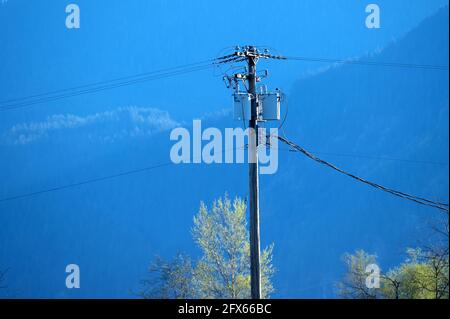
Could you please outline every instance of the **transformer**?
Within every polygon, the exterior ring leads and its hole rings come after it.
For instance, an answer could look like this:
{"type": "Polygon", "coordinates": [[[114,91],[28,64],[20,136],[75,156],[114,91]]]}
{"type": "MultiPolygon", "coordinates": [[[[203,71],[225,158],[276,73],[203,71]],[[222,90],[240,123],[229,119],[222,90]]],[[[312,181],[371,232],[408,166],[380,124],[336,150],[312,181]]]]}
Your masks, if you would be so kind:
{"type": "MultiPolygon", "coordinates": [[[[262,93],[257,95],[258,103],[258,121],[265,121],[280,120],[280,108],[281,96],[279,92],[273,93],[262,93]]],[[[251,120],[251,100],[250,95],[246,93],[239,92],[233,94],[234,106],[234,120],[251,120]]]]}
{"type": "Polygon", "coordinates": [[[242,93],[238,92],[233,94],[234,106],[234,119],[237,120],[250,120],[251,116],[251,100],[250,95],[246,93],[242,93]]]}
{"type": "Polygon", "coordinates": [[[280,120],[280,107],[281,97],[279,91],[274,93],[266,93],[258,95],[259,101],[259,118],[263,121],[280,120]]]}

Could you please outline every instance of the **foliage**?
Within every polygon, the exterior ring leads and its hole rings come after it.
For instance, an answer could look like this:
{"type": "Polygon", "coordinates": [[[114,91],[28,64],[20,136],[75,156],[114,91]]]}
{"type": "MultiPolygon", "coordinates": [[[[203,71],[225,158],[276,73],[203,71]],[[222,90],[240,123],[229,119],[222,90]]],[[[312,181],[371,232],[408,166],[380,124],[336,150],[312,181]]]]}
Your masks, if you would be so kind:
{"type": "MultiPolygon", "coordinates": [[[[250,261],[249,238],[246,219],[246,201],[236,197],[232,203],[225,193],[225,196],[214,201],[210,209],[202,202],[198,213],[194,218],[194,225],[192,229],[192,235],[195,242],[201,251],[201,258],[194,264],[189,257],[181,254],[177,255],[171,262],[166,262],[158,258],[149,269],[154,279],[143,280],[143,289],[140,296],[148,298],[250,298],[250,261]]],[[[272,264],[273,244],[261,251],[261,274],[262,296],[267,299],[273,291],[271,280],[275,270],[272,264]]]]}
{"type": "Polygon", "coordinates": [[[164,261],[162,258],[158,257],[155,260],[149,267],[150,279],[141,280],[142,287],[143,287],[139,295],[144,298],[178,299],[184,299],[193,297],[195,293],[191,284],[193,274],[192,267],[192,263],[190,257],[179,253],[175,256],[173,260],[169,262],[164,261]]]}
{"type": "Polygon", "coordinates": [[[408,252],[409,257],[399,266],[390,270],[385,274],[381,274],[380,279],[380,289],[374,288],[370,289],[365,285],[365,281],[368,275],[364,270],[369,263],[376,263],[376,257],[361,250],[357,251],[354,255],[346,254],[344,260],[347,266],[347,272],[342,280],[339,284],[340,289],[338,294],[343,298],[353,298],[357,299],[370,298],[399,299],[449,299],[449,262],[448,255],[435,255],[428,252],[424,252],[419,249],[410,249],[408,252]]]}
{"type": "Polygon", "coordinates": [[[399,266],[389,270],[386,274],[380,274],[380,289],[366,287],[365,282],[368,275],[365,271],[365,267],[369,264],[376,263],[376,256],[368,254],[362,250],[356,251],[355,254],[344,254],[344,260],[347,270],[342,280],[338,284],[338,294],[343,298],[375,298],[398,299],[449,299],[449,293],[449,218],[448,213],[439,218],[436,224],[431,227],[432,231],[430,238],[433,238],[431,245],[427,245],[422,249],[419,248],[407,250],[408,258],[399,266]]]}
{"type": "Polygon", "coordinates": [[[376,255],[371,255],[362,250],[357,250],[354,255],[346,253],[343,257],[343,261],[347,268],[347,272],[342,281],[338,283],[338,293],[342,298],[355,299],[373,299],[377,297],[375,289],[369,289],[366,285],[366,279],[368,275],[365,270],[368,264],[376,264],[377,259],[376,255]]]}

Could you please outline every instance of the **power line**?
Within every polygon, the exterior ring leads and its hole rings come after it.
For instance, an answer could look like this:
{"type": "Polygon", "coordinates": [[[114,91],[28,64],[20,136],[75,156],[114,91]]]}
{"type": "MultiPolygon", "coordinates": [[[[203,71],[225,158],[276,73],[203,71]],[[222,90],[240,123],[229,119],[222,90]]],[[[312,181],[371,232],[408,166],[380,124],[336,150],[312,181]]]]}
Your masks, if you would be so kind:
{"type": "Polygon", "coordinates": [[[396,190],[385,187],[381,185],[364,179],[353,174],[347,172],[326,161],[323,160],[312,154],[300,146],[290,141],[286,138],[278,136],[277,138],[284,143],[288,145],[297,151],[303,154],[309,158],[319,163],[327,166],[358,181],[391,194],[399,197],[405,199],[415,202],[419,204],[429,206],[441,210],[449,212],[449,208],[448,204],[430,200],[425,198],[409,194],[396,190]]]}
{"type": "MultiPolygon", "coordinates": [[[[159,79],[202,70],[206,69],[213,66],[230,62],[240,62],[246,60],[234,54],[230,54],[225,56],[221,57],[173,67],[112,79],[53,91],[5,100],[0,102],[0,112],[22,108],[42,103],[49,102],[81,95],[94,93],[102,91],[159,79]]],[[[260,57],[267,58],[285,60],[294,60],[333,63],[362,65],[392,67],[443,70],[448,70],[448,66],[440,65],[417,64],[377,62],[373,61],[351,60],[305,57],[285,56],[276,56],[268,54],[260,54],[260,57]]]]}
{"type": "Polygon", "coordinates": [[[101,177],[90,179],[83,181],[78,182],[55,187],[33,192],[18,195],[4,198],[0,199],[0,203],[34,196],[42,194],[61,190],[98,182],[116,178],[148,171],[167,166],[174,164],[171,162],[167,162],[165,163],[159,164],[138,169],[126,171],[119,173],[101,177]]]}
{"type": "MultiPolygon", "coordinates": [[[[149,171],[168,166],[172,165],[176,165],[173,161],[166,162],[150,166],[131,170],[125,171],[118,173],[95,178],[89,179],[82,181],[59,186],[45,189],[37,191],[26,193],[21,194],[0,199],[0,203],[30,197],[51,192],[57,191],[84,185],[103,181],[121,177],[149,171]]],[[[236,147],[236,146],[224,150],[221,152],[217,152],[217,154],[221,154],[228,151],[241,149],[243,147],[236,147]]]]}
{"type": "Polygon", "coordinates": [[[426,164],[436,165],[447,166],[450,164],[446,162],[431,161],[423,160],[415,160],[409,159],[397,158],[378,156],[354,154],[336,153],[324,152],[316,152],[319,154],[334,156],[348,157],[357,158],[373,159],[378,160],[395,161],[411,163],[426,164]]]}
{"type": "Polygon", "coordinates": [[[90,87],[91,86],[97,86],[113,82],[128,80],[135,78],[147,76],[152,75],[157,73],[161,73],[194,66],[201,64],[210,63],[215,62],[215,58],[206,60],[179,66],[166,68],[153,71],[145,72],[133,75],[126,76],[103,81],[96,82],[84,85],[75,86],[70,88],[62,89],[33,95],[6,100],[0,101],[0,105],[7,103],[18,102],[16,101],[26,100],[43,96],[56,94],[73,90],[76,90],[90,87]]]}
{"type": "Polygon", "coordinates": [[[149,76],[133,80],[106,85],[68,93],[52,96],[41,98],[27,102],[21,102],[4,106],[0,108],[0,112],[26,107],[46,102],[50,102],[58,100],[81,95],[85,94],[94,93],[102,91],[121,87],[160,79],[175,76],[182,74],[203,70],[212,67],[212,65],[208,65],[204,66],[200,66],[191,68],[185,70],[181,70],[168,73],[158,74],[153,76],[149,76]]]}
{"type": "MultiPolygon", "coordinates": [[[[422,160],[417,160],[398,158],[378,156],[368,155],[357,154],[341,153],[327,152],[315,151],[315,153],[324,155],[333,156],[344,157],[355,158],[372,159],[377,160],[396,161],[410,163],[425,164],[436,165],[447,166],[450,164],[447,162],[432,161],[422,160]]],[[[287,151],[292,152],[295,150],[289,149],[281,149],[279,148],[276,150],[281,151],[287,151]]]]}
{"type": "Polygon", "coordinates": [[[390,62],[378,62],[374,61],[354,60],[349,60],[328,58],[324,58],[287,56],[288,57],[278,57],[279,59],[288,60],[293,60],[315,62],[333,63],[340,64],[362,65],[369,66],[392,67],[400,68],[419,69],[422,69],[448,71],[448,66],[444,65],[419,64],[406,63],[390,62]]]}
{"type": "Polygon", "coordinates": [[[0,103],[0,112],[26,107],[46,102],[49,102],[85,94],[94,93],[101,91],[117,88],[134,84],[171,77],[187,73],[203,70],[214,66],[215,65],[211,62],[215,60],[207,60],[208,63],[203,62],[193,63],[187,65],[134,75],[85,85],[82,85],[70,88],[53,91],[51,92],[38,94],[25,97],[7,100],[0,103]]]}
{"type": "MultiPolygon", "coordinates": [[[[419,69],[440,70],[444,71],[448,71],[448,65],[419,64],[415,63],[386,62],[380,61],[371,61],[355,59],[351,60],[351,59],[322,58],[317,57],[291,56],[273,55],[268,53],[259,53],[257,58],[262,58],[280,60],[295,60],[299,61],[320,62],[327,63],[346,64],[361,65],[370,66],[393,67],[402,68],[419,69]]],[[[225,56],[223,60],[217,63],[226,63],[231,61],[235,61],[240,58],[239,52],[234,52],[236,53],[225,56]]]]}

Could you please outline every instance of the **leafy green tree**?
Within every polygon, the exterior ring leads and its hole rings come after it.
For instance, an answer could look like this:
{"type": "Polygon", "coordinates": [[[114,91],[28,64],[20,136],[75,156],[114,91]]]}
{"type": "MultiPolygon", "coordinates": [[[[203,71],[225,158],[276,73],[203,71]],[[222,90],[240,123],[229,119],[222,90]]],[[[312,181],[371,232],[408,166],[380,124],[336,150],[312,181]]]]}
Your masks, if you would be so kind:
{"type": "Polygon", "coordinates": [[[408,251],[411,261],[405,266],[409,266],[408,273],[410,276],[408,281],[409,285],[415,289],[412,291],[417,293],[412,298],[429,299],[448,299],[449,295],[449,262],[448,253],[439,253],[435,251],[423,251],[420,249],[412,249],[408,251]]]}
{"type": "Polygon", "coordinates": [[[385,275],[382,276],[381,297],[388,299],[429,299],[433,298],[431,294],[422,287],[427,286],[431,283],[427,277],[430,270],[429,265],[419,261],[418,255],[418,251],[410,249],[408,250],[409,258],[398,267],[391,270],[385,275]]]}
{"type": "Polygon", "coordinates": [[[346,299],[372,299],[377,298],[377,290],[373,288],[368,288],[366,284],[366,280],[369,274],[366,271],[366,267],[371,264],[376,264],[377,256],[369,254],[362,250],[358,250],[353,254],[346,253],[343,257],[343,261],[346,267],[346,272],[342,280],[337,285],[339,296],[346,299]]]}
{"type": "Polygon", "coordinates": [[[381,276],[381,295],[388,299],[400,299],[402,294],[403,287],[403,283],[404,279],[402,275],[402,269],[398,268],[394,268],[396,269],[389,270],[387,274],[381,276]]]}
{"type": "Polygon", "coordinates": [[[448,290],[449,277],[448,272],[448,255],[433,255],[429,253],[425,253],[419,249],[408,249],[408,258],[401,265],[390,270],[385,274],[380,274],[380,289],[370,289],[366,287],[365,282],[368,275],[365,271],[365,267],[371,263],[376,263],[376,256],[368,254],[361,250],[357,251],[354,255],[348,254],[344,255],[344,261],[347,266],[347,271],[343,279],[338,285],[340,288],[339,295],[344,298],[364,299],[371,298],[398,299],[437,299],[448,298],[449,295],[448,290]]]}
{"type": "Polygon", "coordinates": [[[422,286],[425,290],[432,293],[435,299],[449,299],[449,213],[447,210],[444,214],[439,216],[431,226],[434,235],[431,241],[431,244],[424,245],[423,249],[418,252],[420,256],[429,266],[429,271],[425,276],[432,282],[430,284],[422,286]]]}
{"type": "MultiPolygon", "coordinates": [[[[219,198],[209,210],[205,204],[201,203],[198,215],[194,218],[193,237],[203,254],[195,270],[195,280],[201,294],[200,298],[250,298],[250,261],[249,238],[246,220],[246,204],[242,199],[236,198],[232,204],[226,195],[223,199],[219,198]]],[[[268,298],[273,289],[270,279],[275,271],[272,265],[272,258],[273,244],[261,252],[261,268],[262,296],[268,298]]]]}
{"type": "Polygon", "coordinates": [[[398,299],[449,299],[449,217],[448,212],[444,215],[440,216],[431,227],[432,231],[429,242],[423,248],[407,249],[408,258],[399,266],[389,270],[386,274],[380,274],[380,289],[368,289],[365,284],[365,280],[368,275],[365,271],[365,266],[371,263],[376,263],[376,256],[368,254],[361,250],[357,251],[354,255],[348,254],[344,254],[344,262],[347,268],[344,278],[338,283],[339,295],[344,298],[375,298],[398,299]]]}
{"type": "MultiPolygon", "coordinates": [[[[194,225],[192,229],[192,235],[195,242],[201,251],[201,256],[197,262],[193,263],[190,258],[184,255],[179,255],[170,262],[159,260],[153,263],[150,272],[154,275],[152,280],[146,280],[142,281],[144,288],[140,295],[147,298],[250,298],[250,262],[249,235],[246,218],[246,201],[236,197],[232,203],[226,194],[223,198],[216,199],[209,208],[202,202],[198,213],[194,218],[194,225]]],[[[273,244],[261,251],[261,274],[262,296],[267,299],[274,290],[271,281],[275,270],[272,264],[273,244]]]]}
{"type": "Polygon", "coordinates": [[[448,252],[446,255],[442,254],[434,255],[426,255],[427,263],[429,270],[426,274],[426,279],[428,279],[431,284],[422,287],[428,292],[432,293],[434,299],[449,299],[449,257],[448,252]]]}

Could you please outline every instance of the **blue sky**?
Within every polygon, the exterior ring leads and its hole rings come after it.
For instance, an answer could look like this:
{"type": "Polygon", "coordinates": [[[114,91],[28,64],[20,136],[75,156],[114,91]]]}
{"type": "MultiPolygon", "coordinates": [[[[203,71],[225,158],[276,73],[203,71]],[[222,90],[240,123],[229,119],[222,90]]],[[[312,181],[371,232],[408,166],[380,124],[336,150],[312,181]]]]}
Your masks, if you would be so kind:
{"type": "MultiPolygon", "coordinates": [[[[448,3],[444,1],[395,0],[375,1],[381,7],[381,29],[370,30],[365,27],[365,6],[372,1],[341,0],[279,1],[161,1],[132,0],[128,1],[84,0],[74,1],[81,9],[81,29],[69,31],[65,26],[67,1],[41,1],[9,0],[0,4],[0,101],[106,80],[209,59],[237,45],[253,44],[270,46],[283,55],[342,59],[374,53],[400,38],[426,18],[448,3]]],[[[139,137],[149,137],[182,123],[230,108],[230,93],[212,70],[208,70],[45,103],[0,113],[0,154],[3,167],[0,173],[0,198],[109,173],[114,169],[145,166],[149,158],[124,158],[119,167],[107,154],[112,154],[112,139],[128,142],[131,151],[144,152],[139,144],[139,137]],[[58,152],[65,139],[72,141],[74,136],[87,143],[75,144],[73,163],[61,161],[58,152]],[[93,123],[103,125],[102,131],[92,129],[93,123]],[[130,143],[124,136],[135,138],[130,143]],[[76,166],[79,158],[84,166],[76,166]],[[96,149],[97,142],[105,147],[96,149]],[[39,148],[45,143],[45,151],[39,148]]],[[[0,267],[6,263],[19,272],[12,276],[17,294],[34,297],[51,296],[66,296],[52,277],[66,259],[56,258],[58,265],[51,265],[53,252],[66,252],[65,241],[70,244],[79,236],[86,236],[87,242],[74,245],[81,250],[96,244],[96,238],[89,232],[100,231],[104,240],[113,235],[119,221],[126,224],[127,216],[116,220],[109,215],[98,224],[105,228],[98,230],[89,223],[85,234],[67,230],[54,230],[51,224],[45,225],[42,237],[14,238],[0,245],[0,267]],[[39,252],[50,246],[49,252],[33,255],[29,244],[36,238],[39,242],[39,252]],[[35,272],[27,260],[37,265],[35,272]],[[17,257],[13,252],[17,245],[17,257]]],[[[97,185],[90,188],[76,189],[35,200],[0,203],[0,218],[8,225],[24,223],[24,234],[38,225],[25,220],[29,214],[51,212],[51,223],[74,222],[77,231],[83,231],[83,222],[72,216],[55,215],[68,203],[82,211],[90,200],[94,210],[119,213],[113,202],[96,202],[93,194],[102,187],[97,185]]],[[[289,93],[297,81],[327,65],[322,63],[294,61],[285,62],[271,61],[264,64],[270,69],[269,86],[282,88],[289,93]]],[[[124,296],[124,281],[137,283],[150,256],[139,258],[142,263],[130,267],[130,275],[111,282],[96,278],[101,270],[89,274],[89,282],[105,286],[82,291],[77,296],[124,296]]],[[[130,237],[142,243],[160,243],[161,250],[176,247],[176,242],[162,243],[158,234],[145,234],[145,228],[132,218],[143,217],[131,212],[130,222],[139,231],[130,237]]],[[[100,249],[85,256],[85,261],[100,262],[117,257],[100,249]]],[[[128,252],[127,241],[119,241],[117,249],[136,257],[141,252],[128,252]]],[[[145,177],[139,177],[128,186],[132,189],[147,182],[145,177]]],[[[179,237],[183,249],[189,237],[188,226],[179,237]]],[[[196,205],[200,199],[209,200],[215,196],[209,194],[202,198],[191,198],[186,205],[196,205]]],[[[114,182],[111,187],[118,197],[121,193],[121,182],[114,182]]],[[[170,186],[159,176],[160,188],[169,194],[170,186]]],[[[123,259],[116,268],[128,266],[123,259]]],[[[170,220],[169,224],[177,227],[176,221],[170,220]]],[[[5,235],[15,230],[12,225],[5,235]]],[[[192,215],[181,217],[189,221],[192,215]]],[[[137,192],[132,199],[139,200],[137,192]]],[[[154,156],[152,163],[161,158],[154,156]]],[[[243,188],[239,184],[236,193],[243,188]]]]}

